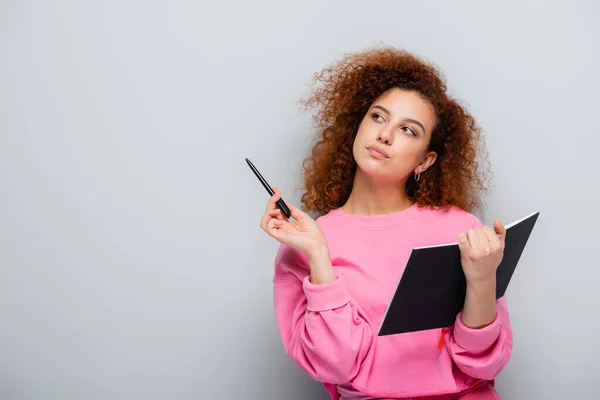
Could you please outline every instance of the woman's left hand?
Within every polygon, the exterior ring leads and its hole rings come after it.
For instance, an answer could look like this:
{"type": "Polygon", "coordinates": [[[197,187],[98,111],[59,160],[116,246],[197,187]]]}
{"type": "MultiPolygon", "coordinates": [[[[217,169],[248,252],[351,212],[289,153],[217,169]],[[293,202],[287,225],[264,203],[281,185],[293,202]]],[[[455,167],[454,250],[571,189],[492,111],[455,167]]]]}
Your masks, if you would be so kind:
{"type": "Polygon", "coordinates": [[[461,261],[464,274],[469,285],[476,285],[487,284],[495,282],[497,269],[502,260],[504,251],[506,230],[497,218],[494,222],[494,229],[487,226],[471,229],[467,232],[458,235],[458,242],[461,254],[461,261]]]}

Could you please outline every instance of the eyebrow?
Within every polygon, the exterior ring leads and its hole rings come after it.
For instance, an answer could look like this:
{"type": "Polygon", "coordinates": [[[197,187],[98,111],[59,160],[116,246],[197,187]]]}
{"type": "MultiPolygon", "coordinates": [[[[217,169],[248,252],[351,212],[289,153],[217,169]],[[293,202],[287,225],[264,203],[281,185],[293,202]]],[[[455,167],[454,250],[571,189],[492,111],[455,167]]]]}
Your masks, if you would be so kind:
{"type": "MultiPolygon", "coordinates": [[[[422,123],[416,120],[409,118],[405,118],[405,121],[407,121],[415,124],[419,126],[423,131],[423,132],[427,132],[426,131],[422,123]]],[[[380,109],[389,115],[390,114],[389,110],[388,110],[382,106],[376,105],[371,108],[376,108],[380,109]]]]}

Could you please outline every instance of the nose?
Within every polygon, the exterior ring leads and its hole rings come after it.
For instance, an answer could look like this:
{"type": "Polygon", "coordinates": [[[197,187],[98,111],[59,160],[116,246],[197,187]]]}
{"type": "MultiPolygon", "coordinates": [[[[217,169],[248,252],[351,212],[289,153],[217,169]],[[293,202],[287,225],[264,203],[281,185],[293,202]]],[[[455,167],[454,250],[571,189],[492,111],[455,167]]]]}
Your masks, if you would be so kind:
{"type": "Polygon", "coordinates": [[[383,127],[385,128],[381,129],[378,135],[377,140],[379,142],[388,145],[392,145],[393,135],[392,129],[388,127],[383,127]]]}

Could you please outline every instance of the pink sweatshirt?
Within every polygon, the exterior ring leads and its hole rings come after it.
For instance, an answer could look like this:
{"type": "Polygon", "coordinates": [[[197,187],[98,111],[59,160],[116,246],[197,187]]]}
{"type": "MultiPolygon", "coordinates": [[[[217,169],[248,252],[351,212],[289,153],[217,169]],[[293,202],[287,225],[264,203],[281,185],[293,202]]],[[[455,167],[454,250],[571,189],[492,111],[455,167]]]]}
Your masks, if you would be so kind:
{"type": "Polygon", "coordinates": [[[328,243],[331,261],[338,279],[331,283],[317,285],[310,282],[307,255],[286,245],[280,245],[275,261],[274,284],[274,304],[276,317],[285,352],[307,374],[323,384],[333,400],[338,400],[337,384],[349,383],[359,391],[374,397],[391,398],[407,398],[455,394],[493,380],[508,362],[512,347],[512,335],[505,297],[498,300],[496,321],[481,329],[471,329],[462,324],[458,314],[453,326],[444,333],[439,329],[378,337],[377,332],[400,278],[412,248],[429,245],[455,243],[459,233],[482,225],[478,218],[455,207],[444,209],[421,208],[414,204],[410,209],[391,214],[371,216],[355,216],[336,209],[317,219],[328,243]]]}

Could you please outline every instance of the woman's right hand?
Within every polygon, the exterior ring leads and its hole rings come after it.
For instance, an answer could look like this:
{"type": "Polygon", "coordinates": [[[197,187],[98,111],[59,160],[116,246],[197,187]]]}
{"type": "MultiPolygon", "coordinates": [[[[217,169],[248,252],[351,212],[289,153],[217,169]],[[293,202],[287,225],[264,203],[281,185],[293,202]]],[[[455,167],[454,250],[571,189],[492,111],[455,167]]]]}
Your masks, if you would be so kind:
{"type": "Polygon", "coordinates": [[[322,230],[313,218],[291,204],[286,202],[287,205],[291,212],[291,217],[297,221],[293,223],[284,216],[281,210],[277,207],[276,202],[280,199],[281,195],[280,191],[275,187],[273,187],[274,194],[269,200],[261,222],[261,228],[266,231],[269,235],[281,242],[307,254],[323,248],[326,244],[322,230]]]}

